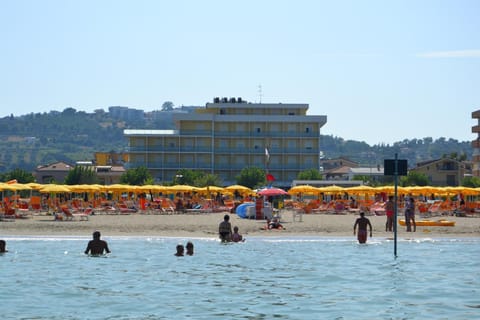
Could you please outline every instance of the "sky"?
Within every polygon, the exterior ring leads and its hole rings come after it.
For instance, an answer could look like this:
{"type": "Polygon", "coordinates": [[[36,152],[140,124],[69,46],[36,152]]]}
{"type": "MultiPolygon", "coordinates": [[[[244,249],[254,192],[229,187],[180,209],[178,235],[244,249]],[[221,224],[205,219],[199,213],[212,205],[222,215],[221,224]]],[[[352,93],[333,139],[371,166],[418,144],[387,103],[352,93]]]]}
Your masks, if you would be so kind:
{"type": "Polygon", "coordinates": [[[109,0],[95,1],[9,0],[0,2],[0,117],[74,108],[78,111],[92,112],[97,109],[108,110],[108,106],[125,106],[148,111],[159,110],[164,102],[171,101],[176,106],[204,106],[215,97],[240,97],[250,102],[277,103],[308,103],[308,115],[327,115],[327,122],[321,130],[322,134],[374,144],[389,144],[406,139],[441,138],[469,141],[476,138],[470,127],[477,124],[471,117],[472,112],[480,109],[480,0],[405,0],[401,1],[365,0],[297,0],[185,1],[109,0]]]}

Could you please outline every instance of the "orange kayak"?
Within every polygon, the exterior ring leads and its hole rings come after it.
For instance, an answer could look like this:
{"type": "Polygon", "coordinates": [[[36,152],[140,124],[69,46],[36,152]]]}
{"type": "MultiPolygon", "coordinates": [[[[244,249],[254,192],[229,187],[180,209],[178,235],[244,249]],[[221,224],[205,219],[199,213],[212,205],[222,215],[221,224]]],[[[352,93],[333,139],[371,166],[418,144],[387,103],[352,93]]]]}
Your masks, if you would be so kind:
{"type": "MultiPolygon", "coordinates": [[[[455,226],[455,221],[443,220],[418,220],[420,221],[416,221],[416,226],[445,226],[443,227],[450,226],[455,226]]],[[[401,226],[405,226],[405,220],[400,218],[399,223],[401,226]]]]}

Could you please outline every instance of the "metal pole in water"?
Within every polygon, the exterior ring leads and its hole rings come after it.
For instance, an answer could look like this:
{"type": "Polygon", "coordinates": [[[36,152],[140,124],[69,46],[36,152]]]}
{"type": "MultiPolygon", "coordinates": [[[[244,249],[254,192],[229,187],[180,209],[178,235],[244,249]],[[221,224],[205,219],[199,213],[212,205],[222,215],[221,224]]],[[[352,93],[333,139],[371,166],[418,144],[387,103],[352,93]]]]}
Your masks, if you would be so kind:
{"type": "Polygon", "coordinates": [[[394,230],[394,253],[395,259],[397,256],[397,211],[398,213],[397,206],[398,202],[397,201],[398,178],[398,155],[399,154],[395,153],[394,168],[394,226],[393,224],[394,230]]]}

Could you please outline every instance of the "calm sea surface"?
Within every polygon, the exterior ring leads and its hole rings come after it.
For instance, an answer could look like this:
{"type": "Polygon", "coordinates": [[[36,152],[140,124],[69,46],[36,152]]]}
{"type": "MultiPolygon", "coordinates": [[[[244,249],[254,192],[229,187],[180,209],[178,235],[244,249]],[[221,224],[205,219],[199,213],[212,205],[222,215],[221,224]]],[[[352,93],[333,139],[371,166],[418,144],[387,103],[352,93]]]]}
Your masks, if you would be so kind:
{"type": "Polygon", "coordinates": [[[108,257],[94,258],[82,254],[90,238],[70,237],[55,238],[41,237],[6,237],[8,253],[0,255],[0,259],[2,319],[444,319],[480,319],[480,239],[398,240],[398,258],[393,257],[393,241],[372,238],[367,245],[359,245],[351,238],[248,238],[246,243],[223,245],[213,239],[153,238],[104,237],[113,252],[108,257]],[[195,246],[195,256],[174,257],[175,245],[180,242],[184,244],[191,239],[195,246]]]}

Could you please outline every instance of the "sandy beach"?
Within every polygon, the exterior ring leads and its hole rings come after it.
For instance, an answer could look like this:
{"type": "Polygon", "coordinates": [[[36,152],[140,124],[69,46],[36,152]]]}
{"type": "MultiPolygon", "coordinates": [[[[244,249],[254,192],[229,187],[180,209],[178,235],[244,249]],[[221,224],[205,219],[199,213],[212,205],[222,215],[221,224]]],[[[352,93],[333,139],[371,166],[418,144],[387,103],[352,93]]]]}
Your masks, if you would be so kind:
{"type": "MultiPolygon", "coordinates": [[[[148,236],[171,237],[192,237],[218,238],[218,226],[226,212],[212,213],[177,214],[153,214],[137,213],[126,215],[105,214],[101,212],[89,217],[89,221],[54,221],[53,216],[42,213],[37,214],[25,219],[19,219],[9,222],[0,220],[0,236],[70,236],[90,236],[94,230],[100,230],[104,236],[148,236]]],[[[304,214],[301,221],[293,221],[293,212],[285,210],[281,214],[281,221],[286,230],[261,230],[266,224],[265,220],[242,219],[235,214],[230,214],[232,226],[238,226],[243,237],[254,236],[276,236],[286,237],[309,236],[338,237],[353,237],[353,225],[358,215],[352,214],[304,214]]],[[[398,225],[398,237],[403,238],[453,238],[480,237],[480,217],[468,217],[439,216],[428,218],[432,220],[445,219],[457,222],[454,227],[417,227],[417,232],[406,232],[404,227],[398,225]]],[[[386,216],[367,216],[371,221],[373,228],[373,236],[380,238],[393,238],[393,232],[385,232],[386,216]]]]}

